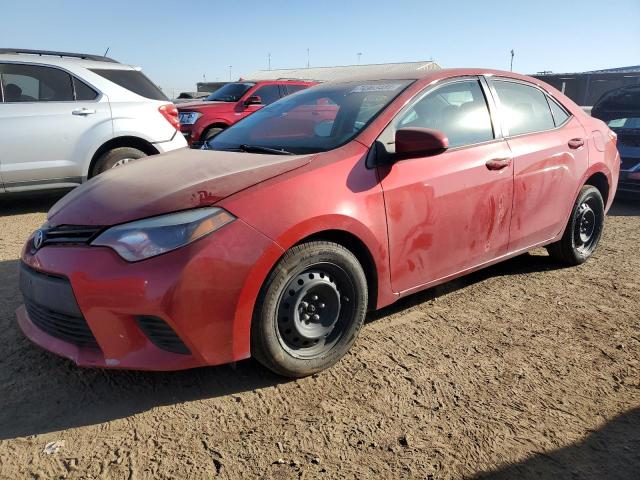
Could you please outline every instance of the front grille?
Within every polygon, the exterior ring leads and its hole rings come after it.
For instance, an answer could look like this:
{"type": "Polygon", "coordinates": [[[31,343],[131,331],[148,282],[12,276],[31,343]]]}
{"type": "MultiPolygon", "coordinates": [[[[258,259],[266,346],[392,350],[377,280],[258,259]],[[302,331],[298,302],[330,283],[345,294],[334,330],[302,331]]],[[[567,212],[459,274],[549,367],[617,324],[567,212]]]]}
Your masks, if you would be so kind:
{"type": "Polygon", "coordinates": [[[167,323],[157,317],[151,316],[136,316],[135,318],[139,327],[154,345],[166,351],[179,354],[190,354],[191,352],[167,323]]]}
{"type": "Polygon", "coordinates": [[[31,299],[25,298],[25,304],[29,317],[34,324],[49,335],[79,346],[97,348],[98,345],[92,333],[83,317],[72,316],[51,310],[30,300],[31,299]]]}
{"type": "Polygon", "coordinates": [[[60,225],[60,226],[41,229],[43,236],[43,241],[42,246],[49,245],[88,244],[100,231],[104,227],[90,226],[60,225]]]}

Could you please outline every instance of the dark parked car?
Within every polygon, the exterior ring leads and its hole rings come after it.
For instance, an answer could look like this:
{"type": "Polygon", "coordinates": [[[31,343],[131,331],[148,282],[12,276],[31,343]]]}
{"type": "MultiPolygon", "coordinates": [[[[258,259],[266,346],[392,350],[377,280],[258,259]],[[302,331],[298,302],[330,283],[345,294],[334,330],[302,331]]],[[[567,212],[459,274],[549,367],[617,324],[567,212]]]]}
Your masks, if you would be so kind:
{"type": "Polygon", "coordinates": [[[591,115],[605,122],[618,135],[617,144],[622,162],[618,190],[621,195],[627,195],[640,196],[640,84],[621,88],[611,91],[601,97],[595,105],[591,115]]]}

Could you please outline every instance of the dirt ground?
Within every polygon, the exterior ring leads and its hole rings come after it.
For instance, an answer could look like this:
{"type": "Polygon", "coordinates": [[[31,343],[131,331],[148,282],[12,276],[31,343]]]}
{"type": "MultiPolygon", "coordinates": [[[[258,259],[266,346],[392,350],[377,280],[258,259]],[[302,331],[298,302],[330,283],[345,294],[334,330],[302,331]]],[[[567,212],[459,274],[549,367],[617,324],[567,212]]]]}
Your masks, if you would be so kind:
{"type": "Polygon", "coordinates": [[[371,316],[352,352],[333,369],[303,380],[287,381],[273,375],[251,360],[233,365],[172,373],[148,373],[81,369],[30,344],[19,331],[13,313],[21,302],[16,275],[18,254],[26,236],[45,220],[45,212],[60,194],[0,197],[0,478],[94,478],[117,479],[174,478],[359,478],[640,479],[640,302],[640,203],[616,203],[607,222],[604,237],[596,256],[579,268],[561,268],[539,250],[407,299],[371,316]],[[46,443],[65,441],[56,454],[43,453],[46,443]]]}

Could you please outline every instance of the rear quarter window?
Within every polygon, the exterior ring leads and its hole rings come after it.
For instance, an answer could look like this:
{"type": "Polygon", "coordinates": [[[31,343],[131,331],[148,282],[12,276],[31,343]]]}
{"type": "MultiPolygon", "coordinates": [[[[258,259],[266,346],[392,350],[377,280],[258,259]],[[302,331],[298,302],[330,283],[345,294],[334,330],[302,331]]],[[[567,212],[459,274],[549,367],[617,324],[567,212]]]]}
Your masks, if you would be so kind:
{"type": "Polygon", "coordinates": [[[99,69],[92,69],[91,71],[124,88],[147,99],[168,101],[168,99],[158,87],[147,77],[142,72],[135,70],[99,69]]]}

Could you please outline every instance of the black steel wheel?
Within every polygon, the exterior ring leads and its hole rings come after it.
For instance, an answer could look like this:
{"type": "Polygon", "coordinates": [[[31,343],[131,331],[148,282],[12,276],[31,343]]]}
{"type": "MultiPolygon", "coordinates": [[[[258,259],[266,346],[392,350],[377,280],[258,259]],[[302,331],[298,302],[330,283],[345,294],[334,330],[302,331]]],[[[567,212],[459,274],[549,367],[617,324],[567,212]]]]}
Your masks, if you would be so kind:
{"type": "Polygon", "coordinates": [[[547,249],[552,257],[570,265],[577,265],[586,261],[594,252],[601,237],[604,225],[604,201],[598,189],[592,186],[584,185],[575,203],[564,234],[561,240],[548,246],[547,249]]]}
{"type": "Polygon", "coordinates": [[[357,259],[350,251],[338,244],[318,241],[299,245],[288,251],[267,280],[257,304],[252,327],[252,354],[267,367],[279,374],[292,377],[301,377],[329,367],[345,354],[355,340],[364,320],[368,298],[366,280],[363,270],[357,259]]]}

